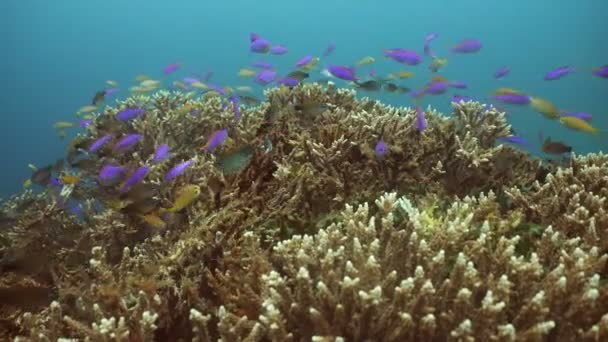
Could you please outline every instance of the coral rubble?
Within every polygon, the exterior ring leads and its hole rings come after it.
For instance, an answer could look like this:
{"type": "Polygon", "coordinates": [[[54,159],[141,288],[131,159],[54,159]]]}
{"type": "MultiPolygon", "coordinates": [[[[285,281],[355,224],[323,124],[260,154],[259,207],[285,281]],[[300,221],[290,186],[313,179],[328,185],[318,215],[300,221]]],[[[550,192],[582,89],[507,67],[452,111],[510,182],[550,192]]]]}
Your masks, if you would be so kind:
{"type": "Polygon", "coordinates": [[[74,163],[84,146],[105,135],[143,134],[132,152],[116,153],[108,146],[93,154],[85,154],[78,184],[37,195],[27,191],[5,202],[0,210],[0,336],[21,341],[89,340],[94,341],[210,341],[358,341],[497,340],[501,341],[608,340],[608,157],[602,154],[572,157],[568,165],[549,165],[495,141],[510,134],[504,114],[475,102],[453,103],[453,114],[445,116],[429,108],[426,112],[428,127],[420,133],[415,127],[416,113],[412,108],[394,108],[366,98],[358,100],[353,91],[308,84],[291,89],[283,87],[266,91],[266,101],[255,107],[242,107],[239,121],[221,97],[164,92],[132,97],[105,111],[70,146],[68,157],[74,163]],[[96,179],[99,168],[111,162],[131,170],[143,165],[152,165],[143,183],[123,194],[119,184],[100,184],[96,179]],[[183,211],[166,213],[186,185],[195,184],[203,191],[183,211]],[[211,133],[228,128],[228,139],[211,154],[200,149],[211,133]],[[127,107],[145,108],[145,114],[127,123],[116,119],[117,112],[127,107]],[[167,170],[188,159],[193,164],[172,182],[163,180],[167,170]],[[171,145],[171,158],[152,164],[154,146],[171,145]],[[381,137],[390,150],[380,158],[374,154],[374,146],[381,137]],[[66,208],[65,200],[78,200],[84,211],[75,214],[66,208]]]}

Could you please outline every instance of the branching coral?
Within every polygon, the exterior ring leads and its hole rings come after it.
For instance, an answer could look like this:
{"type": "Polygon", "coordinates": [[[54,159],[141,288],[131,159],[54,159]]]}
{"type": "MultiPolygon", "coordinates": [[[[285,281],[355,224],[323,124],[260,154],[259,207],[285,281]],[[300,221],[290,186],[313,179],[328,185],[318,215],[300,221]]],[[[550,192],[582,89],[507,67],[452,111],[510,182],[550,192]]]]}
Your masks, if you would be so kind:
{"type": "Polygon", "coordinates": [[[600,340],[608,338],[607,244],[607,159],[603,154],[573,158],[569,167],[547,167],[520,151],[494,143],[510,131],[503,113],[473,102],[455,104],[451,117],[427,108],[428,128],[418,133],[414,109],[390,107],[329,84],[326,88],[316,84],[266,90],[266,101],[255,107],[242,107],[240,120],[235,119],[232,104],[221,97],[166,92],[132,97],[101,113],[87,131],[70,145],[71,162],[83,157],[79,184],[36,196],[28,192],[3,204],[0,237],[0,298],[5,298],[1,310],[0,335],[38,342],[71,338],[95,340],[224,340],[228,341],[339,340],[600,340]],[[102,185],[96,178],[100,166],[109,163],[125,166],[129,171],[146,164],[151,169],[136,191],[121,193],[119,184],[102,185]],[[144,136],[132,152],[114,154],[110,144],[95,153],[83,153],[88,143],[109,133],[115,138],[136,132],[144,136]],[[202,188],[201,194],[182,211],[167,213],[182,189],[188,183],[202,188]],[[212,153],[200,149],[214,130],[229,128],[227,140],[212,153]],[[193,160],[188,169],[174,181],[164,181],[165,172],[185,160],[193,160]],[[145,108],[145,114],[126,123],[114,118],[121,109],[145,108]],[[171,157],[158,163],[151,163],[157,144],[170,144],[171,157]],[[75,216],[66,210],[65,199],[81,202],[84,212],[75,216]],[[382,138],[390,151],[378,158],[373,147],[382,138]],[[26,295],[32,300],[20,303],[9,299],[16,295],[26,295]]]}

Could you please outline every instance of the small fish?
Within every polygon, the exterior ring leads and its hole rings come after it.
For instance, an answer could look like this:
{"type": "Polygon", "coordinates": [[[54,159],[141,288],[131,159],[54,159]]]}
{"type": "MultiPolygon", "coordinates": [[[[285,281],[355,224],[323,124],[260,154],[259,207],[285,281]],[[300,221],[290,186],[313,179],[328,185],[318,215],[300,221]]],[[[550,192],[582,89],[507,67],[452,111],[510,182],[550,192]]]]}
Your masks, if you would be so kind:
{"type": "Polygon", "coordinates": [[[594,127],[586,121],[572,116],[562,116],[559,120],[561,124],[569,128],[583,132],[592,134],[597,136],[600,132],[600,130],[594,127]]]}
{"type": "Polygon", "coordinates": [[[194,82],[190,84],[191,87],[203,90],[207,90],[209,87],[205,84],[199,81],[198,82],[194,82]]]}
{"type": "Polygon", "coordinates": [[[294,105],[294,109],[298,111],[302,112],[303,115],[308,116],[313,116],[318,114],[326,110],[327,106],[323,103],[316,102],[312,101],[308,102],[304,102],[294,105]]]}
{"type": "Polygon", "coordinates": [[[393,83],[387,83],[384,85],[384,89],[389,92],[396,92],[398,89],[398,85],[397,85],[393,83]]]}
{"type": "Polygon", "coordinates": [[[389,149],[385,142],[380,138],[377,142],[374,151],[374,153],[377,158],[382,158],[388,153],[389,149]]]}
{"type": "Polygon", "coordinates": [[[69,128],[74,127],[74,123],[71,122],[61,121],[53,124],[53,128],[58,130],[65,129],[69,128]]]}
{"type": "Polygon", "coordinates": [[[530,104],[533,109],[549,119],[556,119],[560,117],[560,112],[558,108],[552,103],[547,100],[541,98],[535,97],[530,97],[530,104]]]}
{"type": "Polygon", "coordinates": [[[332,42],[330,42],[324,51],[322,55],[324,57],[326,57],[330,55],[335,49],[335,44],[332,42]]]}
{"type": "Polygon", "coordinates": [[[442,94],[446,92],[449,86],[449,83],[444,81],[434,81],[427,85],[425,89],[425,93],[428,94],[438,95],[442,94]]]}
{"type": "Polygon", "coordinates": [[[134,133],[136,134],[129,134],[120,139],[113,147],[113,151],[116,152],[125,152],[131,149],[139,140],[143,138],[143,134],[134,133]]]}
{"type": "Polygon", "coordinates": [[[219,146],[224,143],[228,136],[228,130],[226,129],[222,129],[214,132],[210,135],[206,144],[203,148],[205,152],[209,153],[213,152],[213,150],[219,146]]]}
{"type": "Polygon", "coordinates": [[[149,80],[145,80],[140,83],[140,87],[147,88],[155,88],[159,86],[160,85],[160,81],[156,80],[151,80],[150,78],[149,80]]]}
{"type": "Polygon", "coordinates": [[[435,57],[435,55],[430,46],[431,41],[437,38],[438,38],[439,35],[436,33],[430,33],[425,37],[424,44],[424,55],[427,56],[435,57]]]}
{"type": "Polygon", "coordinates": [[[458,103],[462,101],[462,102],[466,102],[473,101],[475,100],[471,97],[456,94],[452,96],[451,101],[452,102],[458,103]]]}
{"type": "Polygon", "coordinates": [[[237,86],[235,89],[240,92],[253,92],[253,88],[249,86],[237,86]]]}
{"type": "Polygon", "coordinates": [[[97,110],[97,106],[89,105],[81,107],[78,111],[78,113],[89,113],[94,111],[97,110]]]}
{"type": "Polygon", "coordinates": [[[92,105],[96,106],[100,104],[100,103],[104,101],[106,95],[106,91],[105,90],[101,90],[101,91],[96,92],[92,100],[92,105]]]}
{"type": "Polygon", "coordinates": [[[283,45],[275,45],[270,48],[270,54],[275,55],[283,55],[287,53],[289,51],[287,47],[283,45]]]}
{"type": "Polygon", "coordinates": [[[61,177],[61,180],[63,184],[77,184],[80,180],[81,179],[77,176],[71,175],[65,175],[61,177]]]}
{"type": "Polygon", "coordinates": [[[409,71],[399,71],[398,73],[397,71],[396,77],[400,79],[408,79],[414,76],[414,73],[409,71]]]}
{"type": "Polygon", "coordinates": [[[180,81],[174,81],[173,84],[175,88],[183,90],[188,90],[188,86],[184,83],[180,81]]]}
{"type": "Polygon", "coordinates": [[[129,189],[143,180],[150,170],[149,166],[143,165],[145,166],[141,166],[134,171],[127,179],[119,191],[123,193],[128,191],[129,189]]]}
{"type": "Polygon", "coordinates": [[[569,66],[561,66],[557,68],[550,71],[545,74],[544,79],[544,80],[548,81],[555,80],[559,79],[577,70],[573,67],[569,66]]]}
{"type": "Polygon", "coordinates": [[[381,89],[381,84],[379,81],[375,80],[367,80],[369,81],[361,82],[356,82],[355,84],[357,88],[362,90],[369,91],[377,91],[381,89]]]}
{"type": "Polygon", "coordinates": [[[421,61],[421,57],[415,51],[404,49],[398,48],[393,49],[385,49],[384,52],[385,57],[390,58],[397,62],[406,64],[411,65],[418,65],[421,61]]]}
{"type": "Polygon", "coordinates": [[[467,89],[468,87],[468,86],[465,82],[459,81],[451,81],[447,84],[449,84],[449,86],[454,88],[461,89],[467,89]]]}
{"type": "Polygon", "coordinates": [[[517,105],[526,105],[530,103],[530,98],[527,96],[522,94],[508,93],[503,93],[505,94],[494,95],[494,99],[505,103],[517,105]]]}
{"type": "Polygon", "coordinates": [[[263,86],[264,86],[272,82],[276,79],[277,73],[275,70],[267,69],[261,71],[257,74],[255,78],[255,82],[263,86]]]}
{"type": "Polygon", "coordinates": [[[523,95],[524,93],[520,91],[519,91],[512,88],[502,87],[500,88],[499,88],[492,93],[495,95],[516,94],[523,95]]]}
{"type": "Polygon", "coordinates": [[[107,80],[106,83],[107,84],[111,87],[115,88],[118,87],[118,83],[115,81],[111,80],[107,80]]]}
{"type": "Polygon", "coordinates": [[[252,77],[256,75],[257,71],[250,69],[244,68],[239,70],[238,75],[240,77],[252,77]]]}
{"type": "Polygon", "coordinates": [[[416,127],[419,132],[422,132],[427,126],[427,122],[426,120],[424,111],[422,111],[419,105],[416,105],[416,127]]]}
{"type": "Polygon", "coordinates": [[[297,70],[291,72],[285,77],[290,78],[294,78],[300,80],[298,81],[302,81],[310,76],[309,75],[309,74],[303,71],[297,70]]]}
{"type": "Polygon", "coordinates": [[[446,66],[448,62],[447,58],[445,58],[433,57],[432,61],[428,68],[431,72],[437,72],[441,69],[446,66]]]}
{"type": "Polygon", "coordinates": [[[495,71],[493,75],[495,79],[500,79],[510,74],[511,70],[509,67],[503,66],[495,71]]]}
{"type": "Polygon", "coordinates": [[[170,157],[170,147],[166,144],[161,144],[156,147],[156,150],[152,162],[155,163],[166,160],[170,157]]]}
{"type": "Polygon", "coordinates": [[[367,65],[371,64],[375,62],[375,58],[374,58],[370,56],[366,56],[355,63],[356,66],[360,66],[367,65]]]}
{"type": "Polygon", "coordinates": [[[499,140],[509,143],[515,144],[518,145],[524,145],[522,146],[528,145],[527,141],[522,137],[514,135],[510,135],[510,136],[499,138],[499,140]]]}
{"type": "Polygon", "coordinates": [[[560,112],[560,115],[563,116],[569,116],[576,117],[580,119],[585,121],[590,122],[592,121],[592,114],[588,113],[580,112],[560,112]]]}
{"type": "Polygon", "coordinates": [[[125,167],[119,166],[112,164],[105,164],[101,169],[98,176],[100,180],[100,181],[104,182],[116,180],[124,175],[125,171],[126,171],[125,167]]]}
{"type": "Polygon", "coordinates": [[[189,160],[181,163],[180,163],[168,171],[164,178],[165,182],[168,182],[173,180],[177,177],[184,173],[186,169],[190,167],[194,162],[193,160],[189,160]]]}
{"type": "Polygon", "coordinates": [[[79,127],[81,128],[85,128],[93,124],[93,120],[89,119],[84,119],[79,121],[79,127]]]}
{"type": "Polygon", "coordinates": [[[25,180],[22,184],[23,188],[26,189],[32,186],[32,184],[33,184],[31,179],[29,178],[25,180]]]}
{"type": "Polygon", "coordinates": [[[264,69],[272,69],[273,67],[271,63],[264,61],[256,61],[251,64],[252,67],[264,69]]]}
{"type": "Polygon", "coordinates": [[[600,67],[594,68],[592,70],[593,74],[599,77],[606,78],[608,78],[608,65],[605,65],[600,67]]]}
{"type": "Polygon", "coordinates": [[[281,85],[291,88],[292,88],[300,84],[300,80],[299,80],[295,78],[287,77],[279,79],[276,82],[281,85]]]}
{"type": "Polygon", "coordinates": [[[302,67],[312,62],[314,56],[308,55],[297,60],[295,64],[296,67],[302,67]]]}
{"type": "Polygon", "coordinates": [[[466,39],[460,42],[451,48],[451,51],[457,53],[475,53],[481,50],[482,45],[480,41],[476,39],[466,39]]]}
{"type": "Polygon", "coordinates": [[[151,226],[157,229],[162,229],[166,228],[167,224],[164,220],[157,215],[153,213],[149,213],[144,215],[139,215],[140,218],[145,222],[151,226]]]}
{"type": "Polygon", "coordinates": [[[88,152],[91,153],[95,152],[105,145],[107,142],[113,138],[113,135],[112,134],[108,134],[104,136],[93,142],[89,148],[88,147],[88,152]]]}
{"type": "Polygon", "coordinates": [[[545,141],[543,142],[542,146],[542,150],[544,153],[551,154],[555,154],[560,155],[558,154],[568,153],[572,151],[572,147],[563,143],[564,142],[555,142],[551,141],[550,137],[547,137],[545,141]]]}
{"type": "Polygon", "coordinates": [[[128,121],[133,119],[145,113],[145,109],[137,108],[125,108],[116,114],[116,116],[119,120],[124,121],[128,121]]]}
{"type": "Polygon", "coordinates": [[[169,74],[174,72],[182,65],[179,63],[173,63],[164,67],[163,72],[165,74],[169,74]]]}
{"type": "Polygon", "coordinates": [[[351,68],[339,65],[328,65],[327,70],[335,77],[343,80],[352,81],[357,81],[358,79],[355,74],[355,69],[351,67],[351,68]]]}
{"type": "Polygon", "coordinates": [[[201,188],[197,185],[190,184],[182,187],[176,193],[176,198],[174,204],[171,208],[167,209],[167,211],[172,212],[178,212],[180,211],[189,205],[201,195],[201,188]]]}
{"type": "Polygon", "coordinates": [[[271,48],[271,46],[270,42],[260,37],[258,37],[258,38],[251,42],[250,45],[250,50],[251,52],[264,54],[269,52],[271,48]]]}

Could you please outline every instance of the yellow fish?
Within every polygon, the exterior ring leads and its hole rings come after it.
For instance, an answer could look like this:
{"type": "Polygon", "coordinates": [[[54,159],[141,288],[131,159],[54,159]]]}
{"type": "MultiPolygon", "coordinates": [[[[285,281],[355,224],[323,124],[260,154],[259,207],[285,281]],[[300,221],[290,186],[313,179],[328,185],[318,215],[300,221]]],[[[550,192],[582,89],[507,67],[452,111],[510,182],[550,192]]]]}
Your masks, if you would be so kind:
{"type": "Polygon", "coordinates": [[[228,86],[224,86],[223,88],[224,92],[228,95],[232,94],[234,91],[232,87],[228,86]]]}
{"type": "Polygon", "coordinates": [[[70,175],[64,175],[62,178],[63,183],[66,184],[74,184],[78,183],[79,179],[79,177],[78,176],[70,175]]]}
{"type": "Polygon", "coordinates": [[[147,88],[152,87],[158,87],[160,83],[161,82],[157,80],[153,80],[149,79],[150,80],[145,80],[140,83],[140,86],[143,87],[147,88]]]}
{"type": "Polygon", "coordinates": [[[118,85],[119,84],[115,81],[111,80],[107,80],[106,83],[107,84],[112,87],[117,87],[118,85]]]}
{"type": "Polygon", "coordinates": [[[53,124],[53,128],[57,129],[57,130],[70,128],[74,126],[74,123],[71,122],[61,121],[53,124]]]}
{"type": "Polygon", "coordinates": [[[186,90],[187,90],[187,86],[182,82],[178,81],[174,81],[174,86],[179,89],[186,90]]]}
{"type": "Polygon", "coordinates": [[[177,191],[176,196],[177,194],[173,207],[166,209],[170,212],[177,212],[183,209],[189,205],[200,196],[201,190],[198,185],[188,184],[190,185],[186,185],[177,191]]]}
{"type": "Polygon", "coordinates": [[[253,88],[249,86],[238,86],[235,88],[237,91],[244,92],[253,92],[253,88]]]}
{"type": "Polygon", "coordinates": [[[256,71],[251,69],[243,68],[244,69],[240,69],[238,73],[238,76],[243,77],[254,77],[252,76],[256,75],[256,71]]]}
{"type": "Polygon", "coordinates": [[[32,183],[32,180],[28,178],[29,179],[26,179],[23,183],[23,187],[27,189],[27,188],[31,187],[32,183]]]}
{"type": "Polygon", "coordinates": [[[314,57],[308,64],[302,66],[301,69],[308,70],[312,70],[318,63],[320,59],[318,57],[314,57]]]}
{"type": "Polygon", "coordinates": [[[359,66],[371,64],[375,62],[375,60],[374,58],[370,56],[367,56],[361,59],[357,62],[356,63],[357,66],[359,66]]]}
{"type": "Polygon", "coordinates": [[[400,71],[397,73],[397,77],[401,79],[406,79],[410,78],[415,74],[409,71],[400,71]]]}
{"type": "Polygon", "coordinates": [[[135,80],[139,82],[143,82],[144,81],[152,79],[149,76],[145,75],[139,75],[137,76],[136,76],[135,80]]]}
{"type": "Polygon", "coordinates": [[[446,58],[444,58],[434,57],[431,63],[428,68],[433,72],[437,72],[438,71],[447,65],[448,61],[446,58]]]}
{"type": "Polygon", "coordinates": [[[144,215],[139,215],[140,218],[145,222],[153,227],[158,229],[162,229],[166,227],[166,222],[162,220],[159,216],[153,213],[148,214],[144,215]]]}
{"type": "Polygon", "coordinates": [[[497,89],[492,93],[495,95],[518,94],[523,94],[523,92],[521,92],[512,88],[502,87],[497,89]]]}
{"type": "Polygon", "coordinates": [[[191,86],[195,88],[204,90],[208,89],[208,86],[205,84],[201,82],[193,82],[195,83],[191,83],[191,86]]]}
{"type": "Polygon", "coordinates": [[[97,108],[97,106],[91,105],[81,107],[78,111],[78,113],[89,113],[95,111],[97,108]]]}
{"type": "Polygon", "coordinates": [[[563,125],[569,128],[591,134],[595,135],[599,134],[601,130],[594,127],[584,120],[580,119],[576,117],[568,116],[562,116],[559,120],[563,125]]]}
{"type": "Polygon", "coordinates": [[[560,117],[560,113],[558,108],[550,102],[544,99],[536,97],[530,97],[530,104],[533,109],[540,113],[547,118],[552,119],[556,119],[560,117]]]}

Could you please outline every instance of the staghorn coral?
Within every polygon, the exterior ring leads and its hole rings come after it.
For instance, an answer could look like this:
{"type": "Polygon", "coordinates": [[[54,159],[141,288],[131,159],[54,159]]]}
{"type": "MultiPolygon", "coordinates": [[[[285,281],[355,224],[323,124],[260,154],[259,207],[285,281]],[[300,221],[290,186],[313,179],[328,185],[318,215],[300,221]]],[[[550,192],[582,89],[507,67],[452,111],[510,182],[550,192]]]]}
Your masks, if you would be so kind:
{"type": "Polygon", "coordinates": [[[428,129],[420,133],[415,128],[415,110],[387,106],[366,98],[357,100],[353,91],[309,84],[290,89],[283,87],[265,91],[266,101],[255,107],[242,107],[240,121],[221,97],[165,92],[131,97],[102,112],[86,133],[72,142],[67,153],[90,161],[80,172],[81,182],[65,191],[63,201],[53,191],[34,197],[30,192],[10,200],[3,205],[0,238],[1,295],[30,294],[30,303],[7,302],[0,307],[0,335],[34,342],[73,337],[95,341],[122,340],[314,340],[393,339],[599,340],[606,338],[608,322],[606,275],[606,158],[602,155],[573,158],[567,167],[546,166],[522,152],[494,142],[510,130],[503,114],[473,102],[455,104],[451,117],[427,108],[428,129]],[[103,186],[94,181],[99,167],[109,161],[132,169],[150,162],[156,144],[172,145],[172,157],[151,167],[138,196],[120,193],[116,185],[103,186]],[[94,139],[109,133],[117,137],[136,132],[143,134],[142,142],[131,152],[116,155],[108,144],[95,155],[80,152],[94,139]],[[194,183],[202,188],[202,195],[185,210],[163,218],[162,227],[144,220],[144,215],[156,215],[171,206],[181,186],[194,183]],[[210,133],[230,126],[228,141],[212,154],[200,150],[210,133]],[[163,182],[165,172],[183,160],[194,160],[192,166],[173,182],[163,182]],[[114,119],[116,113],[126,107],[146,108],[146,114],[127,123],[114,119]],[[70,215],[62,204],[69,196],[83,202],[84,215],[70,215]],[[383,159],[376,158],[372,150],[381,133],[390,150],[383,159]],[[564,202],[551,200],[555,194],[564,202]]]}

